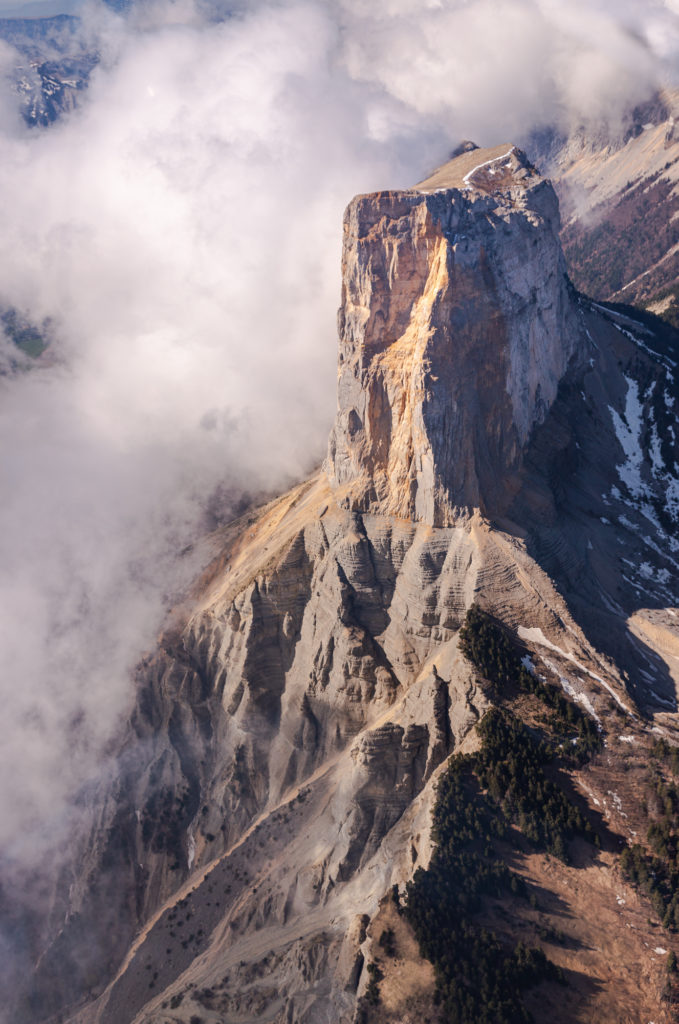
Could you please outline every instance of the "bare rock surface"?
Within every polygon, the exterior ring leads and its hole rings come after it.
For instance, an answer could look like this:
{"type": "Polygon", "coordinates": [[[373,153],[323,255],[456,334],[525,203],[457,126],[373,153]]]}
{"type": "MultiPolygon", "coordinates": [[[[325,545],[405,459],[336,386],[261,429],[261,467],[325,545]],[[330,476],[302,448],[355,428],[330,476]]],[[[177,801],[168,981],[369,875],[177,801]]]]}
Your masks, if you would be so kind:
{"type": "Polygon", "coordinates": [[[555,193],[513,146],[462,154],[411,192],[392,192],[355,198],[345,214],[337,419],[329,444],[328,473],[334,485],[345,488],[343,500],[352,508],[399,516],[442,526],[452,522],[460,508],[503,504],[510,498],[525,447],[534,425],[543,421],[556,396],[558,384],[572,358],[581,355],[585,347],[574,312],[558,239],[559,217],[555,193]]]}

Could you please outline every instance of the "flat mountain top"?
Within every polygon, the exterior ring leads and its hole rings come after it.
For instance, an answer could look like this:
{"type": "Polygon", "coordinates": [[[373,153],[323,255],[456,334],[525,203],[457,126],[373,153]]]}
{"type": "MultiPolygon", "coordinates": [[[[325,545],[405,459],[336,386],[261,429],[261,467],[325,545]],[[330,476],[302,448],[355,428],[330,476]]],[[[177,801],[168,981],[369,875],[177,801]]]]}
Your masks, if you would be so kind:
{"type": "Polygon", "coordinates": [[[493,191],[515,185],[537,176],[524,154],[511,143],[505,143],[491,148],[476,148],[457,155],[434,171],[429,177],[415,185],[414,189],[423,192],[431,192],[453,188],[474,188],[483,191],[493,191]]]}

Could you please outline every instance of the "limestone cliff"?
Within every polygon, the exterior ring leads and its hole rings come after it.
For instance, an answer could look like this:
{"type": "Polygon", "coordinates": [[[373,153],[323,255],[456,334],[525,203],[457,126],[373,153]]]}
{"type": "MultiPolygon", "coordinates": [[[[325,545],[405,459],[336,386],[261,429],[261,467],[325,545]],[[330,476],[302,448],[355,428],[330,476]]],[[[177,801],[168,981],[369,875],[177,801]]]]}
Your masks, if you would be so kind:
{"type": "Polygon", "coordinates": [[[551,185],[539,177],[519,150],[506,146],[490,151],[477,150],[453,161],[415,191],[382,193],[355,198],[345,214],[339,365],[338,412],[329,447],[328,473],[348,507],[405,517],[439,526],[450,524],[461,507],[506,508],[516,488],[522,456],[534,426],[544,421],[571,358],[584,352],[583,337],[575,318],[558,237],[558,205],[551,185]]]}
{"type": "MultiPolygon", "coordinates": [[[[314,477],[216,534],[218,555],[138,670],[136,706],[116,751],[115,770],[82,800],[90,820],[53,903],[49,942],[40,937],[29,997],[12,1008],[12,1022],[67,1019],[76,1024],[216,1022],[350,1023],[368,983],[367,962],[376,955],[385,894],[430,860],[430,813],[437,779],[448,754],[476,744],[474,726],[488,706],[488,691],[457,649],[458,630],[472,601],[491,611],[524,642],[538,671],[596,716],[609,744],[599,764],[570,778],[579,800],[604,817],[612,838],[596,862],[570,868],[527,854],[520,870],[553,900],[542,920],[569,933],[549,954],[574,977],[572,1013],[560,995],[544,1021],[666,1019],[656,1009],[664,964],[654,958],[649,911],[622,882],[615,860],[619,843],[645,827],[629,782],[644,768],[649,737],[640,707],[668,737],[676,736],[676,595],[679,436],[671,355],[650,331],[577,296],[568,285],[556,236],[558,213],[553,193],[512,146],[465,153],[416,189],[355,199],[346,213],[338,407],[327,466],[314,477]]],[[[431,1014],[431,974],[414,953],[376,1021],[415,1021],[431,1014]]]]}

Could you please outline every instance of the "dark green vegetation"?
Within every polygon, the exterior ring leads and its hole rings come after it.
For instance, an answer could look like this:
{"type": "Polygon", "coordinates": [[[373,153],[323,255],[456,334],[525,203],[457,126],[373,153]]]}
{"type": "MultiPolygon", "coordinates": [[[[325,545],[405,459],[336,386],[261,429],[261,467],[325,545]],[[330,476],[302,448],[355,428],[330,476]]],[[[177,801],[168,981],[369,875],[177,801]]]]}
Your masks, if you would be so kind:
{"type": "Polygon", "coordinates": [[[655,742],[651,749],[650,753],[652,758],[667,765],[674,776],[679,776],[679,748],[669,744],[662,738],[655,742]]]}
{"type": "Polygon", "coordinates": [[[558,753],[568,763],[583,764],[602,744],[595,722],[573,702],[568,700],[560,690],[543,682],[525,667],[507,634],[493,619],[476,606],[471,606],[460,634],[459,646],[461,651],[487,680],[495,697],[510,696],[521,691],[535,695],[549,709],[548,732],[545,741],[553,753],[558,753]]]}
{"type": "Polygon", "coordinates": [[[522,1001],[522,991],[546,978],[560,978],[560,973],[541,950],[520,943],[509,946],[479,921],[495,897],[526,897],[526,885],[505,863],[501,849],[528,842],[567,861],[569,841],[577,836],[596,842],[592,827],[558,783],[558,773],[546,774],[558,751],[582,760],[600,744],[594,724],[556,690],[534,678],[523,666],[504,629],[475,607],[471,608],[461,633],[460,648],[486,678],[497,696],[526,691],[536,696],[550,710],[548,739],[543,739],[523,725],[507,707],[491,709],[478,726],[482,748],[475,754],[453,756],[439,785],[433,819],[434,853],[428,870],[419,869],[408,886],[403,910],[416,935],[422,954],[434,964],[438,999],[446,1024],[517,1024],[531,1019],[522,1001]],[[524,834],[521,840],[513,824],[524,834]],[[574,731],[576,743],[569,743],[574,731]]]}
{"type": "MultiPolygon", "coordinates": [[[[652,773],[651,786],[646,796],[646,808],[651,819],[646,838],[652,852],[638,842],[624,849],[621,856],[621,868],[626,879],[648,897],[655,913],[666,929],[673,934],[679,931],[679,790],[674,782],[667,782],[663,775],[662,767],[667,768],[675,776],[679,775],[679,749],[671,746],[661,739],[651,747],[652,773]]],[[[679,982],[677,978],[676,957],[672,951],[668,957],[666,982],[662,995],[664,1001],[675,1005],[679,1003],[679,982]]]]}
{"type": "Polygon", "coordinates": [[[510,1024],[531,1019],[522,1002],[521,991],[547,977],[557,977],[557,971],[541,950],[526,947],[521,943],[509,948],[476,920],[489,899],[509,894],[526,896],[524,880],[510,871],[495,847],[498,840],[510,839],[508,821],[498,801],[482,791],[479,775],[493,757],[494,739],[505,739],[501,711],[491,712],[497,719],[484,741],[481,755],[454,756],[440,784],[434,814],[433,832],[436,848],[428,870],[418,870],[407,888],[404,912],[415,933],[422,954],[434,964],[437,984],[437,999],[442,1007],[444,1020],[450,1024],[510,1024]]]}
{"type": "MultiPolygon", "coordinates": [[[[628,880],[648,896],[655,912],[665,928],[673,932],[679,931],[679,791],[674,782],[666,782],[658,765],[655,770],[651,788],[646,797],[647,810],[652,819],[647,831],[647,841],[653,853],[649,854],[643,846],[637,843],[625,849],[621,856],[621,867],[628,880]]],[[[654,744],[650,752],[653,760],[667,766],[674,775],[679,774],[679,749],[661,740],[654,744]]]]}
{"type": "Polygon", "coordinates": [[[674,284],[663,289],[642,304],[645,309],[651,306],[665,302],[665,307],[658,315],[662,320],[671,325],[674,329],[679,329],[679,284],[674,284]]]}
{"type": "Polygon", "coordinates": [[[367,971],[370,976],[370,980],[366,989],[364,998],[368,1004],[373,1006],[379,1004],[380,998],[379,983],[383,976],[381,971],[377,963],[372,962],[367,965],[367,971]]]}
{"type": "Polygon", "coordinates": [[[382,930],[379,941],[380,946],[384,949],[386,955],[389,957],[395,956],[395,936],[392,928],[382,930]]]}
{"type": "Polygon", "coordinates": [[[596,843],[596,837],[590,824],[557,783],[546,776],[545,768],[553,758],[548,745],[536,738],[511,714],[493,708],[484,718],[478,728],[482,741],[481,751],[475,756],[474,768],[482,787],[506,819],[518,825],[525,836],[538,847],[567,862],[567,842],[578,835],[596,843]]]}
{"type": "Polygon", "coordinates": [[[561,239],[571,278],[578,289],[598,300],[609,299],[624,289],[624,298],[636,302],[654,296],[677,277],[677,260],[673,257],[665,258],[679,238],[679,225],[671,216],[679,205],[676,196],[672,196],[672,183],[661,178],[659,174],[645,180],[641,185],[627,187],[615,207],[599,210],[603,216],[596,222],[597,211],[593,211],[594,224],[590,226],[574,221],[562,231],[561,239]]]}

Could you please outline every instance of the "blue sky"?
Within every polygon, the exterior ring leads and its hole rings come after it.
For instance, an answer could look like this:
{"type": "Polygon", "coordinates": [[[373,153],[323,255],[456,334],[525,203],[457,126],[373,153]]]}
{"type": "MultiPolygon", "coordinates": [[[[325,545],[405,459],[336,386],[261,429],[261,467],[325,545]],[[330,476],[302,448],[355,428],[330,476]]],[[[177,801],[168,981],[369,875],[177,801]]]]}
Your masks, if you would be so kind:
{"type": "Polygon", "coordinates": [[[17,17],[26,18],[45,17],[65,13],[74,13],[81,4],[83,0],[30,0],[24,3],[20,3],[15,0],[0,0],[0,17],[17,17]]]}

